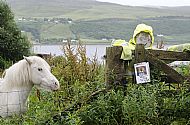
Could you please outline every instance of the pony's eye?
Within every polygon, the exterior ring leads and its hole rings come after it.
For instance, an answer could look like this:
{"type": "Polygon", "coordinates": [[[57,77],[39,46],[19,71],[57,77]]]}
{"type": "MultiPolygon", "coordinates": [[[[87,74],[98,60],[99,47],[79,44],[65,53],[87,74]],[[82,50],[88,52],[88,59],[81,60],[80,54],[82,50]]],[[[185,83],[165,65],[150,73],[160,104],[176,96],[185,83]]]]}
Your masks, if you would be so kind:
{"type": "Polygon", "coordinates": [[[42,68],[38,68],[38,71],[42,71],[42,68]]]}

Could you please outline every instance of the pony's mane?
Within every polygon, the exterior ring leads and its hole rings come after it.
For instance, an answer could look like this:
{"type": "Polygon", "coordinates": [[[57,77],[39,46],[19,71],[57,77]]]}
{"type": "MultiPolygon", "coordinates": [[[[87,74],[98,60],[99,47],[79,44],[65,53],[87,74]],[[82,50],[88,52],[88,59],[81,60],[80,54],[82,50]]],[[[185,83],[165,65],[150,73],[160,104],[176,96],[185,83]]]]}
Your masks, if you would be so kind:
{"type": "Polygon", "coordinates": [[[23,60],[21,60],[13,65],[7,69],[6,70],[4,75],[3,82],[6,82],[3,84],[8,84],[7,88],[8,87],[19,86],[23,86],[25,83],[26,85],[30,84],[30,80],[31,76],[30,71],[30,67],[28,63],[24,58],[23,60]]]}

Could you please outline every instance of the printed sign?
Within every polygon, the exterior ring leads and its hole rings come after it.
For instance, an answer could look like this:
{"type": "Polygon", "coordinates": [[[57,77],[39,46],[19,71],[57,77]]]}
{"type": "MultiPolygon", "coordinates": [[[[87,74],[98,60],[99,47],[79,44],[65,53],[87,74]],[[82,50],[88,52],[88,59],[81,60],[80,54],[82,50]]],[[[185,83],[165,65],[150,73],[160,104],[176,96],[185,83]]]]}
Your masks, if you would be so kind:
{"type": "Polygon", "coordinates": [[[145,83],[150,82],[150,73],[149,62],[144,62],[140,63],[134,64],[135,71],[135,75],[137,84],[141,83],[145,83]]]}

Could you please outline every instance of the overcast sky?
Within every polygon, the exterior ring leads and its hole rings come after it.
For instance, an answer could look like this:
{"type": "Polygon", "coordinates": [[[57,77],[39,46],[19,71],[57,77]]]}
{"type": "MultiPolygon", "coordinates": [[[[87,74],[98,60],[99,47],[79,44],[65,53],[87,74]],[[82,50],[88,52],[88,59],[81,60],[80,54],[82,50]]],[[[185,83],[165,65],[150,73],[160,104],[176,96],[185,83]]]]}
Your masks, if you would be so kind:
{"type": "Polygon", "coordinates": [[[138,6],[149,6],[147,5],[156,6],[190,6],[190,0],[98,0],[96,1],[108,2],[121,4],[125,5],[138,6]]]}

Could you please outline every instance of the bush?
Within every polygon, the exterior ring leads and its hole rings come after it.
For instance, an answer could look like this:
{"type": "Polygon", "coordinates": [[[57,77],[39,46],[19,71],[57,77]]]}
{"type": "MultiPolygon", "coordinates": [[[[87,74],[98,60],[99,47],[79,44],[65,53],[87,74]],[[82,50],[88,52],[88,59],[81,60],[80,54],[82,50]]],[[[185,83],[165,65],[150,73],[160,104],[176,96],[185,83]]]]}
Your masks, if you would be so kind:
{"type": "Polygon", "coordinates": [[[76,48],[73,48],[69,45],[64,48],[65,55],[48,59],[49,62],[52,67],[52,73],[59,79],[62,88],[57,92],[51,93],[34,89],[31,94],[29,104],[29,110],[24,114],[20,116],[14,116],[10,118],[0,119],[2,124],[51,124],[60,125],[58,124],[71,125],[135,125],[140,125],[144,124],[147,125],[154,124],[152,125],[177,124],[188,124],[190,116],[189,114],[190,110],[189,102],[190,98],[189,90],[185,84],[178,90],[173,93],[170,91],[166,91],[168,87],[163,83],[153,79],[151,84],[136,84],[128,83],[126,91],[120,86],[109,90],[105,89],[104,78],[104,68],[102,65],[98,64],[96,58],[92,59],[87,58],[85,54],[85,47],[80,45],[76,48]]]}
{"type": "Polygon", "coordinates": [[[140,124],[138,125],[147,124],[151,124],[151,120],[158,117],[158,112],[157,110],[158,106],[156,97],[157,91],[157,86],[155,85],[148,85],[144,86],[140,85],[134,85],[130,87],[129,86],[127,93],[127,94],[123,101],[122,106],[123,113],[125,124],[134,124],[132,125],[140,124]]]}
{"type": "Polygon", "coordinates": [[[9,61],[7,61],[0,56],[0,69],[3,70],[7,68],[11,65],[11,62],[9,61]]]}
{"type": "Polygon", "coordinates": [[[157,106],[158,108],[156,97],[156,92],[155,87],[157,86],[148,85],[144,87],[140,85],[131,85],[129,86],[128,87],[128,91],[126,92],[126,96],[124,96],[124,93],[122,89],[117,91],[113,90],[105,94],[102,94],[97,97],[97,99],[92,102],[87,106],[82,108],[82,110],[79,114],[85,125],[90,125],[88,124],[95,125],[110,125],[108,124],[117,125],[123,125],[130,124],[128,125],[135,124],[152,124],[152,119],[154,119],[158,117],[157,106]]]}
{"type": "Polygon", "coordinates": [[[20,30],[18,28],[14,20],[14,15],[11,10],[10,8],[4,1],[0,0],[0,37],[0,56],[7,60],[15,61],[15,62],[23,58],[23,55],[29,55],[30,53],[30,47],[31,47],[30,43],[26,37],[22,35],[20,30]]]}
{"type": "Polygon", "coordinates": [[[123,116],[121,106],[122,108],[122,102],[124,98],[124,93],[121,91],[115,92],[114,90],[105,94],[101,94],[97,97],[98,98],[89,104],[90,105],[85,106],[80,110],[79,115],[80,116],[82,121],[84,121],[83,125],[90,125],[88,124],[95,125],[107,125],[111,123],[112,125],[116,125],[120,124],[121,125],[123,116]]]}

